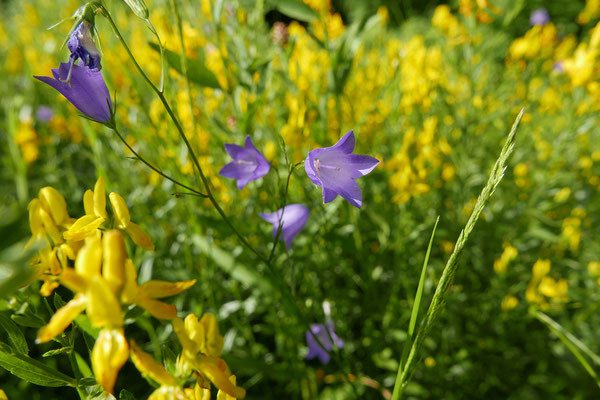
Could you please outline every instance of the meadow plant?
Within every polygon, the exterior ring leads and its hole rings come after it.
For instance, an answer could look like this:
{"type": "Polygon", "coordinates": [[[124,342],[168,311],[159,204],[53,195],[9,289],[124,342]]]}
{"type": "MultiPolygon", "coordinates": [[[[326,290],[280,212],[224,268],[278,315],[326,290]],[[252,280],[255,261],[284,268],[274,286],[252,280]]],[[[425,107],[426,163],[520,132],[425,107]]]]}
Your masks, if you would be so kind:
{"type": "Polygon", "coordinates": [[[247,1],[117,0],[63,3],[58,12],[72,27],[56,24],[55,3],[9,0],[7,17],[0,20],[0,51],[3,75],[19,78],[0,82],[6,93],[0,112],[7,151],[2,157],[0,236],[0,399],[43,398],[190,400],[258,398],[334,399],[339,398],[557,398],[595,398],[600,386],[597,300],[600,277],[600,195],[600,130],[597,123],[600,100],[600,7],[596,0],[566,7],[554,1],[534,10],[525,2],[459,0],[410,16],[412,2],[375,8],[367,1],[358,8],[324,0],[247,1]]]}

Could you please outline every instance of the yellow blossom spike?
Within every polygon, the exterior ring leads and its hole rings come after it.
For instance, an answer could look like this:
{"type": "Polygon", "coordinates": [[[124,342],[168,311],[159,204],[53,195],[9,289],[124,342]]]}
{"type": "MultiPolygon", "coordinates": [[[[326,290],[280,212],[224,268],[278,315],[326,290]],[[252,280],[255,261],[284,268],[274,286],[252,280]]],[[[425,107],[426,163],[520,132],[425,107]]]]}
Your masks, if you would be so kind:
{"type": "Polygon", "coordinates": [[[114,192],[109,193],[109,197],[115,217],[115,227],[122,229],[126,229],[130,222],[130,214],[125,201],[120,195],[114,192]]]}
{"type": "Polygon", "coordinates": [[[84,194],[83,199],[84,208],[86,216],[87,215],[95,215],[94,210],[94,193],[92,190],[88,189],[84,194]]]}
{"type": "Polygon", "coordinates": [[[127,259],[127,255],[125,247],[125,242],[122,233],[118,230],[111,230],[103,234],[102,242],[103,248],[103,256],[102,275],[109,285],[115,294],[118,294],[121,290],[125,282],[125,260],[127,259]]]}
{"type": "Polygon", "coordinates": [[[129,235],[134,242],[141,247],[147,250],[154,250],[154,247],[148,234],[142,230],[140,226],[132,222],[130,222],[125,230],[129,235]]]}
{"type": "Polygon", "coordinates": [[[186,290],[192,286],[196,283],[196,279],[192,280],[175,282],[171,282],[155,280],[149,281],[145,283],[139,288],[141,295],[152,298],[160,298],[169,297],[180,293],[186,290]]]}
{"type": "Polygon", "coordinates": [[[138,290],[137,281],[137,272],[132,260],[128,258],[125,262],[125,283],[123,289],[121,293],[121,302],[128,304],[133,303],[137,294],[138,290]]]}
{"type": "Polygon", "coordinates": [[[85,244],[78,253],[75,262],[75,271],[81,276],[91,280],[94,276],[99,276],[102,268],[102,244],[100,238],[96,237],[88,238],[85,244]]]}
{"type": "Polygon", "coordinates": [[[129,357],[129,350],[127,342],[122,329],[103,329],[100,333],[92,351],[91,357],[94,374],[98,383],[108,392],[112,394],[117,376],[120,369],[129,357]]]}
{"type": "Polygon", "coordinates": [[[51,238],[55,245],[62,244],[64,241],[62,236],[52,218],[50,214],[41,206],[38,210],[38,214],[41,221],[43,225],[45,231],[51,238]]]}
{"type": "Polygon", "coordinates": [[[43,343],[50,340],[64,331],[72,322],[86,307],[86,298],[81,294],[77,294],[74,298],[61,308],[53,315],[48,324],[41,328],[38,334],[36,341],[38,343],[43,343]]]}
{"type": "MultiPolygon", "coordinates": [[[[236,398],[231,396],[225,392],[220,390],[219,390],[217,394],[217,399],[215,400],[236,400],[236,398]]],[[[229,378],[229,380],[235,387],[236,383],[236,379],[235,375],[231,375],[229,378]]]]}
{"type": "Polygon", "coordinates": [[[137,345],[133,339],[130,342],[130,353],[132,361],[136,367],[144,377],[149,377],[164,386],[169,386],[178,387],[179,385],[176,379],[159,363],[149,354],[145,352],[137,345]]]}
{"type": "Polygon", "coordinates": [[[104,222],[105,218],[101,217],[97,217],[93,215],[86,215],[76,220],[73,224],[68,230],[63,233],[63,235],[66,240],[79,241],[93,235],[101,224],[104,222]]]}
{"type": "Polygon", "coordinates": [[[38,196],[43,206],[50,213],[56,225],[60,225],[68,218],[69,218],[67,210],[66,202],[63,196],[55,189],[49,186],[40,189],[38,196]]]}
{"type": "Polygon", "coordinates": [[[123,319],[121,306],[115,295],[106,281],[101,276],[96,276],[90,283],[87,288],[86,295],[88,299],[87,313],[94,327],[109,327],[114,328],[123,326],[123,319]]]}
{"type": "Polygon", "coordinates": [[[33,236],[45,236],[46,232],[43,226],[43,223],[39,211],[42,207],[39,199],[35,198],[30,201],[28,205],[29,217],[30,228],[32,232],[33,236]]]}
{"type": "Polygon", "coordinates": [[[199,357],[191,361],[194,368],[195,369],[206,376],[219,390],[231,396],[236,399],[244,398],[246,393],[244,389],[233,384],[229,379],[231,375],[228,371],[227,366],[223,360],[218,358],[199,357]]]}
{"type": "Polygon", "coordinates": [[[220,335],[216,318],[213,313],[206,313],[201,317],[200,324],[204,327],[205,337],[204,346],[201,345],[201,349],[205,354],[218,357],[222,354],[222,350],[224,342],[224,338],[220,335]]]}
{"type": "Polygon", "coordinates": [[[167,303],[142,296],[137,296],[135,300],[135,304],[147,310],[150,314],[156,318],[161,319],[173,319],[177,317],[177,310],[175,306],[167,303]]]}
{"type": "Polygon", "coordinates": [[[105,182],[104,177],[100,176],[97,181],[94,188],[93,192],[93,196],[94,214],[98,217],[108,218],[106,210],[106,201],[105,182]]]}

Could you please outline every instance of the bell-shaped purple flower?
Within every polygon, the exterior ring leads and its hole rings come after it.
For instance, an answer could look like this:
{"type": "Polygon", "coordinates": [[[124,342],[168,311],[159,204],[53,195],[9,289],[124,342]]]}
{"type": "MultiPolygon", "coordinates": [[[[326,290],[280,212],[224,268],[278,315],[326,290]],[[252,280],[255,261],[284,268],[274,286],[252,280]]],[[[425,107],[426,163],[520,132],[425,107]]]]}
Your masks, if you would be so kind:
{"type": "Polygon", "coordinates": [[[102,67],[100,62],[101,56],[99,51],[94,42],[92,35],[93,25],[89,22],[83,19],[72,32],[66,44],[71,52],[70,63],[72,64],[79,59],[81,59],[84,65],[93,70],[99,71],[102,67]]]}
{"type": "Polygon", "coordinates": [[[237,179],[237,187],[241,190],[245,185],[251,181],[256,180],[266,175],[270,169],[270,164],[266,159],[256,148],[253,144],[250,136],[247,136],[243,147],[235,144],[225,144],[225,151],[232,157],[233,161],[227,164],[220,170],[219,174],[227,178],[237,179]]]}
{"type": "Polygon", "coordinates": [[[273,237],[277,235],[278,228],[281,220],[282,234],[287,248],[289,248],[294,237],[300,232],[307,222],[310,212],[308,208],[300,204],[290,204],[275,212],[267,214],[263,213],[259,214],[261,218],[273,224],[273,237]]]}
{"type": "Polygon", "coordinates": [[[360,208],[362,204],[362,193],[355,180],[371,172],[377,165],[379,161],[373,157],[366,155],[360,155],[352,154],[355,146],[355,139],[353,129],[345,135],[333,146],[310,151],[305,161],[305,171],[313,183],[323,188],[323,202],[327,203],[332,201],[339,195],[346,199],[353,206],[360,208]]]}
{"type": "Polygon", "coordinates": [[[58,69],[52,69],[53,78],[44,76],[33,76],[37,79],[47,84],[55,89],[59,92],[81,112],[86,116],[99,122],[106,122],[112,119],[112,105],[107,87],[99,71],[94,71],[87,67],[80,66],[67,63],[61,63],[58,69]],[[71,69],[72,67],[70,83],[66,81],[71,69]]]}
{"type": "Polygon", "coordinates": [[[329,363],[330,359],[329,351],[332,351],[333,347],[331,338],[337,348],[341,348],[344,346],[344,342],[335,334],[333,322],[329,321],[324,324],[311,324],[310,328],[314,336],[307,330],[306,334],[306,339],[309,351],[305,359],[311,359],[318,357],[323,364],[329,363]],[[322,348],[314,337],[315,335],[323,346],[322,348]]]}

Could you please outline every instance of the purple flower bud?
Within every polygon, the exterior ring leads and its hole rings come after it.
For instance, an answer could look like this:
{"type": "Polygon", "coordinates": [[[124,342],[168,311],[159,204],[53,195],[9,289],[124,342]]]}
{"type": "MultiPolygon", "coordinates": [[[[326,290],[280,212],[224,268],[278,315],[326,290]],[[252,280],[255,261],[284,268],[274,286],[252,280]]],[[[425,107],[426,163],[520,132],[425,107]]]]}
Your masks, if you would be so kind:
{"type": "Polygon", "coordinates": [[[330,321],[325,324],[311,324],[310,328],[314,336],[310,332],[306,331],[306,338],[309,351],[306,357],[307,359],[311,359],[318,357],[323,364],[329,363],[330,359],[329,353],[333,348],[331,338],[337,348],[341,348],[344,346],[344,342],[337,336],[334,330],[333,322],[330,321]],[[322,348],[314,337],[315,335],[323,346],[322,348]]]}
{"type": "Polygon", "coordinates": [[[280,209],[275,212],[267,214],[263,213],[259,214],[261,218],[273,224],[273,235],[275,238],[281,219],[282,233],[287,248],[289,248],[294,237],[300,232],[307,222],[310,212],[308,208],[300,204],[290,204],[281,209],[280,209]]]}
{"type": "Polygon", "coordinates": [[[544,25],[550,22],[550,17],[548,11],[544,8],[539,8],[532,12],[529,19],[530,25],[534,26],[535,25],[544,25]]]}
{"type": "Polygon", "coordinates": [[[346,199],[353,206],[360,208],[362,204],[362,193],[355,180],[371,172],[377,165],[379,161],[373,157],[366,155],[360,155],[352,154],[355,146],[355,138],[352,130],[345,135],[333,146],[310,151],[305,161],[305,169],[308,176],[314,184],[323,188],[323,203],[331,202],[339,195],[346,199]]]}
{"type": "Polygon", "coordinates": [[[33,76],[37,79],[47,84],[55,89],[59,92],[81,112],[86,116],[99,122],[106,122],[112,119],[112,105],[107,87],[100,72],[84,67],[67,63],[61,63],[59,69],[52,69],[53,78],[44,76],[33,76]],[[65,81],[71,73],[70,82],[65,81]]]}
{"type": "Polygon", "coordinates": [[[253,144],[250,136],[247,136],[243,147],[235,144],[225,144],[225,148],[228,154],[232,157],[233,161],[227,164],[220,170],[219,174],[227,178],[237,179],[237,187],[241,190],[245,185],[251,181],[256,180],[266,175],[270,169],[270,164],[266,159],[256,148],[253,144]]]}
{"type": "Polygon", "coordinates": [[[101,59],[100,53],[95,44],[91,34],[94,26],[87,21],[83,19],[71,34],[67,42],[67,46],[71,52],[71,56],[70,62],[73,63],[80,59],[83,61],[84,65],[93,70],[101,70],[100,58],[101,59]]]}

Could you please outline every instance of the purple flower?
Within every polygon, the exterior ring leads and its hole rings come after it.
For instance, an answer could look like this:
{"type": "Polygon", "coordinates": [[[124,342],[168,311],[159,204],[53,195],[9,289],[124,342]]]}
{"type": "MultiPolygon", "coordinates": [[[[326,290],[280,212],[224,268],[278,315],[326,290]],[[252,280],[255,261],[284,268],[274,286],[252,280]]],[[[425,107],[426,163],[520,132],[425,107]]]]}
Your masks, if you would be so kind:
{"type": "Polygon", "coordinates": [[[81,112],[86,116],[99,122],[106,122],[112,119],[112,105],[107,87],[99,71],[94,71],[86,67],[65,63],[61,63],[59,69],[52,69],[52,73],[54,78],[42,76],[33,76],[37,79],[49,85],[58,91],[81,112]],[[70,72],[70,68],[72,68],[72,73],[70,82],[65,82],[70,72]]]}
{"type": "Polygon", "coordinates": [[[72,64],[79,59],[83,60],[84,65],[93,70],[99,71],[102,68],[100,62],[100,53],[95,44],[91,34],[94,26],[89,22],[83,19],[77,26],[70,35],[67,44],[68,47],[71,52],[70,63],[72,64]]]}
{"type": "Polygon", "coordinates": [[[310,212],[308,208],[300,204],[290,204],[270,214],[261,213],[259,214],[261,218],[273,224],[273,236],[276,236],[281,218],[282,233],[287,248],[289,249],[292,240],[302,229],[307,222],[310,212]],[[283,217],[281,216],[283,211],[283,217]]]}
{"type": "Polygon", "coordinates": [[[550,22],[550,17],[548,11],[544,8],[539,8],[532,12],[529,19],[530,25],[534,26],[537,25],[544,25],[550,22]]]}
{"type": "Polygon", "coordinates": [[[267,174],[270,169],[270,164],[260,152],[256,148],[253,144],[250,136],[246,136],[244,147],[233,144],[225,144],[225,149],[229,155],[233,158],[233,161],[227,164],[220,170],[219,174],[227,178],[237,179],[237,187],[241,190],[248,182],[259,179],[267,174]]]}
{"type": "Polygon", "coordinates": [[[36,113],[36,118],[40,121],[44,122],[48,122],[53,118],[54,114],[54,113],[53,109],[45,105],[42,105],[37,108],[36,113]]]}
{"type": "Polygon", "coordinates": [[[318,357],[323,364],[327,364],[330,360],[330,356],[328,352],[333,349],[331,338],[337,348],[341,348],[344,346],[344,342],[337,336],[334,330],[333,322],[329,321],[324,324],[311,324],[310,329],[314,335],[313,337],[309,331],[306,332],[306,338],[309,351],[306,357],[307,359],[311,359],[318,357]],[[322,348],[314,337],[315,335],[323,346],[322,348]]]}
{"type": "Polygon", "coordinates": [[[360,208],[362,204],[362,193],[355,179],[364,176],[373,170],[380,161],[371,156],[352,154],[355,146],[355,139],[353,129],[345,135],[332,147],[321,148],[310,151],[305,161],[305,171],[313,183],[323,188],[323,202],[327,203],[333,201],[339,195],[346,199],[351,205],[360,208]]]}

